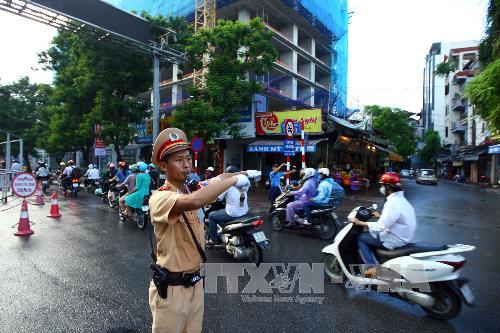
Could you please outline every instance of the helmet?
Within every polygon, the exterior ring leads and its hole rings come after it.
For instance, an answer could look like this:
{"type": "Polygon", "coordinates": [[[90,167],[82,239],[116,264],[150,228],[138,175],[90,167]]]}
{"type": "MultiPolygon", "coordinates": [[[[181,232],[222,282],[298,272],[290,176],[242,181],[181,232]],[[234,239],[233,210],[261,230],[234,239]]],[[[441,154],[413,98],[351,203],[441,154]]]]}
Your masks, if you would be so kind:
{"type": "Polygon", "coordinates": [[[393,186],[397,187],[401,187],[401,182],[400,178],[398,174],[394,172],[385,172],[381,177],[379,183],[381,184],[393,186]]]}
{"type": "Polygon", "coordinates": [[[124,161],[120,161],[118,164],[119,168],[125,168],[127,165],[128,164],[124,161]]]}
{"type": "Polygon", "coordinates": [[[66,163],[64,162],[60,162],[60,166],[66,166],[66,163]]]}
{"type": "Polygon", "coordinates": [[[314,168],[307,168],[302,171],[302,176],[303,180],[305,180],[309,178],[314,177],[316,173],[314,168]]]}
{"type": "Polygon", "coordinates": [[[138,162],[137,164],[139,171],[143,172],[147,170],[147,165],[146,163],[141,161],[142,162],[138,162]]]}
{"type": "Polygon", "coordinates": [[[89,164],[88,167],[88,169],[93,169],[94,168],[93,164],[89,164]]]}
{"type": "Polygon", "coordinates": [[[214,172],[215,171],[213,167],[209,167],[208,166],[207,171],[214,172]]]}
{"type": "Polygon", "coordinates": [[[129,168],[131,172],[137,172],[139,169],[137,164],[132,164],[129,168]]]}
{"type": "Polygon", "coordinates": [[[235,166],[231,165],[227,167],[225,171],[227,173],[235,173],[240,171],[239,168],[238,168],[235,166]]]}
{"type": "Polygon", "coordinates": [[[69,160],[68,163],[69,164],[71,165],[75,163],[73,160],[69,160]]]}
{"type": "Polygon", "coordinates": [[[365,222],[367,222],[372,216],[372,211],[367,208],[363,207],[359,207],[357,210],[356,216],[355,217],[359,220],[365,222]]]}
{"type": "Polygon", "coordinates": [[[97,188],[94,193],[96,194],[94,195],[100,196],[104,193],[103,192],[101,188],[97,188]]]}
{"type": "Polygon", "coordinates": [[[115,164],[113,163],[109,163],[108,168],[115,168],[115,164]]]}
{"type": "Polygon", "coordinates": [[[148,166],[149,168],[154,169],[157,167],[152,163],[151,162],[148,166]]]}
{"type": "Polygon", "coordinates": [[[324,175],[328,177],[330,174],[330,170],[327,168],[320,168],[319,171],[319,173],[324,175]]]}

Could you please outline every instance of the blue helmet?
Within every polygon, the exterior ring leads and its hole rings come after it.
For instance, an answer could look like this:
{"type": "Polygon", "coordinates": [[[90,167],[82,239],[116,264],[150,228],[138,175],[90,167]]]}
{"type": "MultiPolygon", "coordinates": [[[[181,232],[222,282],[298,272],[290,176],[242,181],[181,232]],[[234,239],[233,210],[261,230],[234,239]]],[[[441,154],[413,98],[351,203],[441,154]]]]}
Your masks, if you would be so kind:
{"type": "Polygon", "coordinates": [[[141,161],[142,162],[138,162],[137,165],[139,169],[139,171],[143,172],[147,170],[147,165],[146,163],[141,161]]]}

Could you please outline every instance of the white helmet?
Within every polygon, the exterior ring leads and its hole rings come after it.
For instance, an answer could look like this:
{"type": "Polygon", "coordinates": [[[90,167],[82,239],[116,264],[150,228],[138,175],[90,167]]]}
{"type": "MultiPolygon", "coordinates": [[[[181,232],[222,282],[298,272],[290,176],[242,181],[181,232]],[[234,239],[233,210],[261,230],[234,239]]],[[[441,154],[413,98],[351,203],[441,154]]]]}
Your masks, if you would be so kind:
{"type": "Polygon", "coordinates": [[[315,176],[316,172],[315,173],[315,169],[311,168],[307,168],[303,170],[303,177],[302,175],[303,180],[310,178],[315,176]]]}
{"type": "Polygon", "coordinates": [[[327,168],[320,168],[319,171],[319,173],[324,175],[328,177],[330,174],[330,170],[327,168]]]}
{"type": "Polygon", "coordinates": [[[208,166],[207,171],[214,172],[214,168],[213,167],[209,167],[208,166]]]}
{"type": "Polygon", "coordinates": [[[94,168],[93,164],[89,164],[88,167],[88,169],[93,169],[94,168]]]}

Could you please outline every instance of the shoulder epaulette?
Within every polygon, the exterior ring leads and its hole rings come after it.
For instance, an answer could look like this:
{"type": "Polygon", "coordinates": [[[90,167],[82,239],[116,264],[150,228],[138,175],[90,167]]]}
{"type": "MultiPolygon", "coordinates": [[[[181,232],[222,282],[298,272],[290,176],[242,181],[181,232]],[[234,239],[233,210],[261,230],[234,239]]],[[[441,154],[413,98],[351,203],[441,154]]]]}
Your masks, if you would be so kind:
{"type": "Polygon", "coordinates": [[[158,191],[167,191],[171,189],[172,188],[168,185],[164,185],[160,187],[159,186],[158,191]]]}

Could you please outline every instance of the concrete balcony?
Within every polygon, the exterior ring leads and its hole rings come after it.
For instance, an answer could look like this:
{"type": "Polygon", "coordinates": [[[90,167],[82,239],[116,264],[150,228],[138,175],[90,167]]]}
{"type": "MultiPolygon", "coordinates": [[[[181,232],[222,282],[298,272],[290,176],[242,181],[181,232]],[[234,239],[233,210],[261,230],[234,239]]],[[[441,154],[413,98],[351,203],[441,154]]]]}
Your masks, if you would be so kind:
{"type": "Polygon", "coordinates": [[[455,99],[455,97],[452,101],[452,111],[461,112],[463,112],[465,110],[465,106],[461,99],[455,99]]]}
{"type": "Polygon", "coordinates": [[[453,122],[451,128],[451,132],[454,133],[465,133],[466,129],[466,127],[462,125],[458,122],[453,122]]]}

